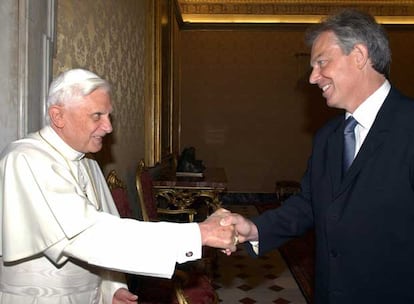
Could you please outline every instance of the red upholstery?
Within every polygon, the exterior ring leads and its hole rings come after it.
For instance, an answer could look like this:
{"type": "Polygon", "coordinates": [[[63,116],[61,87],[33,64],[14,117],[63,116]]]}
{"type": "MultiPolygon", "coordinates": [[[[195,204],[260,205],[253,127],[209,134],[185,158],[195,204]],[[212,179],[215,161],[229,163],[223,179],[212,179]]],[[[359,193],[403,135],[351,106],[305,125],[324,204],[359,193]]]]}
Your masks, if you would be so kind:
{"type": "Polygon", "coordinates": [[[150,221],[157,221],[158,219],[157,208],[152,188],[153,186],[152,182],[152,178],[148,170],[143,170],[141,173],[141,181],[143,196],[147,214],[150,221]]]}
{"type": "Polygon", "coordinates": [[[111,190],[112,195],[115,202],[115,204],[119,213],[121,217],[132,218],[133,218],[132,210],[131,210],[130,206],[126,189],[119,187],[111,190]]]}
{"type": "Polygon", "coordinates": [[[218,302],[217,295],[210,281],[206,275],[201,274],[193,273],[190,278],[188,283],[184,284],[183,291],[188,303],[201,304],[209,304],[218,302]]]}

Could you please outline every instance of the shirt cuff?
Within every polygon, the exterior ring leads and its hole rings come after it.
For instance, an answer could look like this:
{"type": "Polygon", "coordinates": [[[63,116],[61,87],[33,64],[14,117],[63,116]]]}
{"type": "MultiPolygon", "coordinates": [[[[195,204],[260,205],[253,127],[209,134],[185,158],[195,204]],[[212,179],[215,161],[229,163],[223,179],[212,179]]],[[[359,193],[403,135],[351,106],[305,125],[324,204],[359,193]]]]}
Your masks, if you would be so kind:
{"type": "Polygon", "coordinates": [[[179,224],[180,229],[176,229],[180,236],[179,240],[180,240],[182,246],[178,246],[177,259],[177,263],[183,263],[199,259],[202,257],[202,245],[201,234],[199,226],[197,223],[187,223],[183,224],[179,224]]]}
{"type": "Polygon", "coordinates": [[[250,241],[250,243],[255,254],[258,255],[259,255],[259,241],[250,241]]]}

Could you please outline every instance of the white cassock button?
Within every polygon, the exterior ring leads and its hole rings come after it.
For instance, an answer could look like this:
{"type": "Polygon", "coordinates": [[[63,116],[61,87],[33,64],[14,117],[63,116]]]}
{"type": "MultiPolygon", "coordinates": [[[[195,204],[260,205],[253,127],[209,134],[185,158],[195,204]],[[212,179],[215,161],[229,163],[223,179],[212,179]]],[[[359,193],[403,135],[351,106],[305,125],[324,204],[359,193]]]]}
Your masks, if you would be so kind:
{"type": "Polygon", "coordinates": [[[193,256],[193,252],[191,251],[187,252],[186,253],[186,257],[192,257],[193,256]]]}

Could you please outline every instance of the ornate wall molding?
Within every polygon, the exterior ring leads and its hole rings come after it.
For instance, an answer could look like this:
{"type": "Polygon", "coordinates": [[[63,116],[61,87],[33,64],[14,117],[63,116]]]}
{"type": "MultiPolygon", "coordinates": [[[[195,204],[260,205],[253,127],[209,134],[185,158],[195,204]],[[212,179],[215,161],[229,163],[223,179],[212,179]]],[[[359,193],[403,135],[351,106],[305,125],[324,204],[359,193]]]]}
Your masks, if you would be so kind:
{"type": "Polygon", "coordinates": [[[351,7],[364,10],[376,16],[380,22],[388,24],[414,24],[414,1],[410,0],[400,1],[385,0],[373,1],[341,1],[311,0],[305,1],[293,0],[289,1],[277,0],[176,0],[183,24],[212,23],[311,23],[318,22],[320,18],[337,10],[346,7],[351,7]]]}

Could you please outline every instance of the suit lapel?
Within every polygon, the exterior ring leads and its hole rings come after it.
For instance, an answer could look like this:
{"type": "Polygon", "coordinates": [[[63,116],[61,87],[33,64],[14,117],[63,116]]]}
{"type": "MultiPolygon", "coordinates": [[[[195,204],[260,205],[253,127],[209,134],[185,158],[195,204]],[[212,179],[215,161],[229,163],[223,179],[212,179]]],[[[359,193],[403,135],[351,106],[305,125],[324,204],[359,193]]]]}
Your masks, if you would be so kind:
{"type": "Polygon", "coordinates": [[[339,195],[349,187],[349,186],[357,176],[367,162],[367,160],[373,156],[382,146],[386,139],[392,124],[394,110],[397,103],[396,99],[398,99],[397,95],[398,93],[394,90],[392,88],[384,102],[378,113],[374,123],[371,128],[362,146],[350,168],[344,176],[340,185],[338,192],[334,192],[335,197],[339,195]]]}
{"type": "Polygon", "coordinates": [[[334,196],[338,192],[341,185],[342,175],[342,161],[343,133],[344,123],[343,123],[338,125],[338,126],[328,139],[328,158],[327,160],[329,173],[332,181],[332,185],[333,189],[332,189],[334,196]]]}
{"type": "Polygon", "coordinates": [[[359,173],[367,162],[367,160],[373,156],[378,149],[380,149],[384,141],[385,141],[386,131],[382,132],[376,133],[369,137],[367,137],[364,143],[352,164],[348,171],[344,176],[338,194],[339,195],[348,188],[349,184],[357,177],[359,173]]]}

